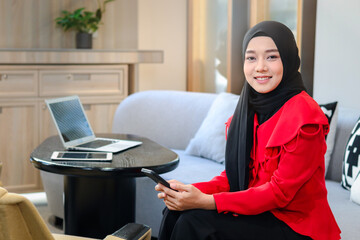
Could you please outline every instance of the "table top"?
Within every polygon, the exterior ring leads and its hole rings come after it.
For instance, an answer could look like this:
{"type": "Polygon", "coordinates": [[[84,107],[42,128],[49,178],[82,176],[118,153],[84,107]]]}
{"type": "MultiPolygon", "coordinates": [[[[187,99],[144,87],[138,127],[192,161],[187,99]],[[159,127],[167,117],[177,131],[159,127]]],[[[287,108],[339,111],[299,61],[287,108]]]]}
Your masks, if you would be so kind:
{"type": "Polygon", "coordinates": [[[57,161],[52,161],[51,158],[53,151],[65,151],[60,139],[57,135],[48,138],[43,142],[31,153],[30,158],[31,163],[37,168],[45,171],[64,175],[83,176],[110,176],[133,177],[139,177],[144,175],[141,172],[141,168],[145,167],[153,170],[158,173],[164,173],[172,170],[176,168],[179,162],[179,156],[174,152],[164,147],[149,139],[133,135],[123,134],[97,134],[97,137],[113,138],[117,139],[141,141],[142,145],[114,154],[112,162],[57,161]]]}

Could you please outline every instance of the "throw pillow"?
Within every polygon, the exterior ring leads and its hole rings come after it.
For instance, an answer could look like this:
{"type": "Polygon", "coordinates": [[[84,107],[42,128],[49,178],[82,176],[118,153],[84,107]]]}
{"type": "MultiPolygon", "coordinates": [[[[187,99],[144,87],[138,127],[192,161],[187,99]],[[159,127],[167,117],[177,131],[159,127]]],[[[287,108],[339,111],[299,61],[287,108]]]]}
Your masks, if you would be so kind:
{"type": "Polygon", "coordinates": [[[360,176],[359,173],[351,188],[351,192],[350,197],[351,201],[352,201],[360,205],[360,176]]]}
{"type": "Polygon", "coordinates": [[[360,162],[359,158],[360,152],[360,118],[359,118],[352,131],[349,139],[347,144],[346,145],[343,164],[342,181],[341,183],[343,187],[349,190],[351,190],[350,189],[359,173],[360,167],[360,162]]]}
{"type": "Polygon", "coordinates": [[[326,135],[327,150],[325,154],[325,173],[326,175],[327,171],[333,150],[335,141],[336,128],[337,124],[338,112],[337,102],[331,102],[333,103],[324,104],[320,104],[320,106],[327,118],[330,126],[330,130],[327,136],[326,135]]]}
{"type": "Polygon", "coordinates": [[[225,148],[226,144],[225,133],[225,124],[230,116],[232,116],[236,107],[239,97],[240,96],[229,93],[220,93],[216,98],[211,106],[207,115],[194,137],[190,142],[185,151],[186,154],[188,154],[206,158],[222,163],[225,161],[225,148]]]}

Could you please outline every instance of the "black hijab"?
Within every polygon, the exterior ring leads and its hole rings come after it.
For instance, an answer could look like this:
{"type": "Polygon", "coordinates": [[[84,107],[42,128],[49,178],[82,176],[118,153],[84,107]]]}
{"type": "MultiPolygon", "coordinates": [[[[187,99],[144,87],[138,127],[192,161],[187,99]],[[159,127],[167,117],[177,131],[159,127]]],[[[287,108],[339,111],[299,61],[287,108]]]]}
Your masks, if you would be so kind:
{"type": "Polygon", "coordinates": [[[293,34],[289,28],[279,22],[271,21],[265,21],[256,25],[247,32],[243,41],[243,61],[245,58],[245,52],[249,43],[252,38],[260,36],[269,36],[274,42],[278,49],[283,65],[283,77],[279,85],[273,91],[264,94],[256,92],[246,81],[242,90],[239,101],[235,110],[231,124],[229,128],[225,157],[225,161],[226,171],[230,186],[230,191],[236,191],[243,190],[248,188],[249,172],[250,154],[253,143],[253,127],[254,115],[256,112],[260,125],[272,116],[292,97],[298,94],[305,89],[302,80],[301,75],[298,71],[300,64],[300,59],[298,55],[298,49],[293,34]]]}

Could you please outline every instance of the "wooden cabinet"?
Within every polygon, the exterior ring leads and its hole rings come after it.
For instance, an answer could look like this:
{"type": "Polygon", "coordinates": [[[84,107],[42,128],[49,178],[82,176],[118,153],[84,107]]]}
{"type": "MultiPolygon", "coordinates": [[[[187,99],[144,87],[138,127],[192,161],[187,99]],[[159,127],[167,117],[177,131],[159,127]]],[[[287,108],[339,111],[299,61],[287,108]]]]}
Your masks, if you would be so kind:
{"type": "Polygon", "coordinates": [[[118,105],[128,94],[128,65],[122,65],[52,65],[36,65],[29,66],[23,65],[13,66],[0,66],[0,160],[3,164],[2,177],[3,186],[10,191],[19,192],[37,191],[42,189],[39,171],[32,166],[29,160],[29,156],[33,149],[49,136],[58,134],[44,101],[46,99],[74,95],[79,95],[94,132],[102,133],[111,132],[113,116],[118,105]]]}

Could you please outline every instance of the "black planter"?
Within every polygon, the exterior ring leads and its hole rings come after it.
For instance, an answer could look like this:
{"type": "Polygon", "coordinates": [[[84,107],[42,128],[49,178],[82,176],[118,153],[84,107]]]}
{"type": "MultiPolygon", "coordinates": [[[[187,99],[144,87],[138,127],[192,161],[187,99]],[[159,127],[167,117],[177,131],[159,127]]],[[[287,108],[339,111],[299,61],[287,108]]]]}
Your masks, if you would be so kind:
{"type": "Polygon", "coordinates": [[[79,49],[91,49],[92,47],[92,34],[89,33],[79,32],[76,35],[76,48],[79,49]]]}

